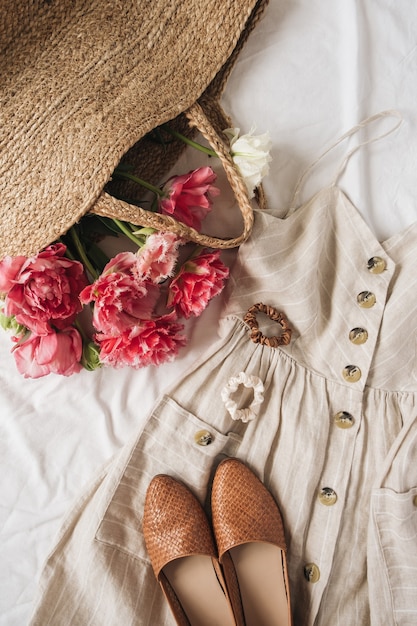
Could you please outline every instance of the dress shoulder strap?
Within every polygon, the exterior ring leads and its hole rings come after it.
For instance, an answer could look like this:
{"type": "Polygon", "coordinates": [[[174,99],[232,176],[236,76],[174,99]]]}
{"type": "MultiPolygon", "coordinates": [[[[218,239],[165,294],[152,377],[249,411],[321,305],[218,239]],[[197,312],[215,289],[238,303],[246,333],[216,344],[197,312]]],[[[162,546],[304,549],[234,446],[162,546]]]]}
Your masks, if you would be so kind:
{"type": "Polygon", "coordinates": [[[360,142],[355,146],[349,150],[338,168],[331,182],[330,186],[336,185],[339,178],[345,169],[352,155],[358,151],[361,147],[372,143],[382,139],[389,135],[399,128],[403,120],[401,113],[395,110],[385,110],[367,118],[350,129],[324,150],[315,161],[308,166],[299,178],[295,187],[288,213],[292,213],[298,205],[298,199],[306,179],[309,174],[324,157],[335,148],[344,141],[359,132],[367,126],[383,118],[392,117],[396,118],[395,124],[387,130],[377,135],[360,142]]]}

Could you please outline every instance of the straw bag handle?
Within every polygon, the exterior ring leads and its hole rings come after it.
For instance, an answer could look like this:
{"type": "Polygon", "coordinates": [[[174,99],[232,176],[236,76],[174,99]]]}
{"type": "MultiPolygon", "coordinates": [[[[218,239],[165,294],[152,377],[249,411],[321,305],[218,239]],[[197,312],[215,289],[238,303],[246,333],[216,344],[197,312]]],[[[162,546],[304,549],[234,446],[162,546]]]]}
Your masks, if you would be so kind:
{"type": "Polygon", "coordinates": [[[249,198],[246,185],[231,156],[229,149],[216,131],[204,110],[202,105],[197,102],[190,107],[185,113],[191,125],[197,128],[216,152],[224,168],[227,177],[236,199],[243,218],[243,231],[238,237],[229,239],[218,238],[203,234],[167,215],[152,212],[118,199],[105,192],[101,193],[90,212],[103,216],[128,221],[141,226],[154,228],[160,231],[173,232],[186,239],[204,246],[223,249],[237,247],[249,237],[253,224],[253,210],[249,198]]]}

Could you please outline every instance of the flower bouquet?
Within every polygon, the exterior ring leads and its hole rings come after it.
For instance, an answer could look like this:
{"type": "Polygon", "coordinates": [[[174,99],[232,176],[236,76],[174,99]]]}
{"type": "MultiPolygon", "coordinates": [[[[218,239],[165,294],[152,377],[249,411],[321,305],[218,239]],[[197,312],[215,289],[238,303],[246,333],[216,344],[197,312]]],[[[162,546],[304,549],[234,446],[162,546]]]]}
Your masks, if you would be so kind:
{"type": "MultiPolygon", "coordinates": [[[[32,257],[21,256],[7,257],[0,261],[1,326],[10,332],[13,344],[12,351],[18,371],[25,377],[38,378],[53,373],[69,376],[84,369],[93,370],[101,366],[140,368],[173,360],[186,342],[185,326],[181,321],[201,314],[212,298],[222,291],[230,271],[220,258],[220,251],[189,244],[178,235],[88,213],[62,237],[32,257]],[[101,243],[110,237],[122,237],[129,248],[110,258],[105,254],[101,243]]],[[[210,166],[201,167],[182,175],[172,177],[160,187],[154,187],[121,165],[114,173],[114,177],[132,180],[153,193],[152,210],[173,216],[179,221],[198,230],[220,191],[215,185],[216,175],[210,166]]],[[[250,197],[268,168],[270,143],[268,135],[255,136],[251,133],[239,137],[239,129],[229,129],[224,132],[229,137],[231,154],[247,185],[250,197]]],[[[216,157],[214,152],[185,137],[179,138],[216,157]]]]}

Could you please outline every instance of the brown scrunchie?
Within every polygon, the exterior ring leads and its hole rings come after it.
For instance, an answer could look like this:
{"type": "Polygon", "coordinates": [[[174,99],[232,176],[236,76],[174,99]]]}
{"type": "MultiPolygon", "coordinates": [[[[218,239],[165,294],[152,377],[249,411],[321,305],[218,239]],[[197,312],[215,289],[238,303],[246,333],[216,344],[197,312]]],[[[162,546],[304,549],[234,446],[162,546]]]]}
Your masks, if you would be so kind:
{"type": "Polygon", "coordinates": [[[289,327],[288,322],[284,315],[271,306],[262,303],[258,303],[250,307],[243,320],[250,326],[250,338],[255,343],[259,343],[268,347],[275,348],[281,345],[288,345],[291,339],[292,329],[289,327]],[[278,336],[265,337],[260,330],[256,316],[260,312],[268,316],[271,320],[276,321],[282,327],[282,333],[278,336]]]}

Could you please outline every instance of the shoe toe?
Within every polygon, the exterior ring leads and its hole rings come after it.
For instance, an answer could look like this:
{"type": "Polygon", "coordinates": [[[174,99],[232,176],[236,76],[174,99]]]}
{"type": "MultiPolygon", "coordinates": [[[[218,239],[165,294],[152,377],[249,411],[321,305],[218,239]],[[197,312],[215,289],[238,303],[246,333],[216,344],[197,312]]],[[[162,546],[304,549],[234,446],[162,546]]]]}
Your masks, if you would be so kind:
{"type": "Polygon", "coordinates": [[[274,544],[284,551],[286,550],[285,538],[281,514],[273,497],[263,484],[246,465],[237,459],[231,458],[220,463],[215,474],[212,491],[212,510],[213,524],[220,560],[225,552],[236,546],[251,542],[264,542],[274,544]]]}
{"type": "Polygon", "coordinates": [[[158,475],[153,478],[148,488],[145,501],[143,520],[143,530],[145,542],[155,575],[158,579],[163,567],[172,560],[186,556],[195,555],[201,555],[216,556],[216,550],[208,521],[202,507],[196,498],[186,486],[172,477],[165,475],[158,475]]]}

